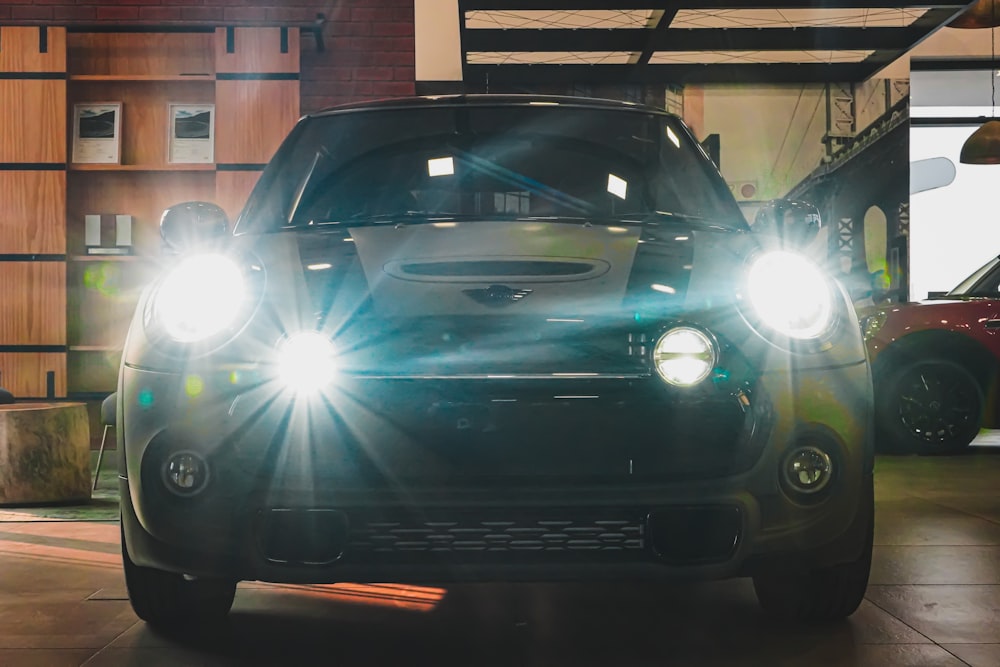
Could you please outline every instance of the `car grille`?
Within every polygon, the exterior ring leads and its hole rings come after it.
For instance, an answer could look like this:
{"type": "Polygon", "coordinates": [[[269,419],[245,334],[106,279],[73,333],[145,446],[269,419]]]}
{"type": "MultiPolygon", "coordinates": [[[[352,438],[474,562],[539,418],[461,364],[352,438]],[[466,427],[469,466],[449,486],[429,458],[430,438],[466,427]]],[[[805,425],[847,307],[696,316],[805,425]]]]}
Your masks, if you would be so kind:
{"type": "Polygon", "coordinates": [[[641,552],[644,548],[643,521],[638,513],[611,515],[604,513],[565,515],[501,515],[485,517],[478,513],[473,516],[415,517],[396,516],[390,519],[352,515],[349,544],[345,558],[395,555],[410,556],[422,552],[429,555],[454,556],[466,559],[481,555],[521,553],[529,554],[617,552],[641,552]]]}

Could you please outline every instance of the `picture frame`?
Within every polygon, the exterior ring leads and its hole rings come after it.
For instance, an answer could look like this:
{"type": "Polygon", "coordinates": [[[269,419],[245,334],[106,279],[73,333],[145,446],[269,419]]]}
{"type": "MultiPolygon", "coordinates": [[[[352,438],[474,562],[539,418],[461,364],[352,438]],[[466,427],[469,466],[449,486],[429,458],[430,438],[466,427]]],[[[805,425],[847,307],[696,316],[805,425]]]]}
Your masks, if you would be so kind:
{"type": "Polygon", "coordinates": [[[214,129],[215,105],[210,103],[168,103],[168,141],[167,161],[171,164],[210,164],[214,162],[214,129]]]}
{"type": "Polygon", "coordinates": [[[122,107],[122,102],[88,102],[74,104],[73,122],[72,163],[121,164],[120,138],[122,107]]]}

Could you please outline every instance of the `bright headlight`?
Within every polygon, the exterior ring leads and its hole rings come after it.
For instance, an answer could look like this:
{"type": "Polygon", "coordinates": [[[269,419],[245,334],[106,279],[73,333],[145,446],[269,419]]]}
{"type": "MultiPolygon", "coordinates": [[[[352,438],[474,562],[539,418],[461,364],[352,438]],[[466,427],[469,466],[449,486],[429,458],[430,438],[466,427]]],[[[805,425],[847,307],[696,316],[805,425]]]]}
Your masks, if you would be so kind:
{"type": "Polygon", "coordinates": [[[761,256],[752,265],[748,274],[747,294],[752,307],[763,323],[790,338],[802,340],[816,338],[826,332],[832,322],[833,306],[829,282],[819,268],[803,256],[787,251],[774,251],[761,256]]]}
{"type": "Polygon", "coordinates": [[[336,350],[329,338],[317,332],[312,331],[294,334],[285,340],[279,349],[278,364],[278,371],[281,381],[289,388],[298,393],[311,393],[323,388],[333,379],[337,372],[336,350]]]}
{"type": "Polygon", "coordinates": [[[707,378],[716,364],[717,354],[715,346],[710,338],[700,330],[689,327],[677,327],[666,332],[658,341],[653,351],[653,359],[655,367],[662,379],[671,384],[681,386],[690,386],[698,383],[707,378]]]}
{"type": "Polygon", "coordinates": [[[246,292],[245,282],[241,270],[233,260],[221,255],[202,255],[186,258],[164,278],[154,298],[154,317],[170,337],[181,342],[194,342],[205,339],[222,331],[233,323],[243,306],[246,292]]]}

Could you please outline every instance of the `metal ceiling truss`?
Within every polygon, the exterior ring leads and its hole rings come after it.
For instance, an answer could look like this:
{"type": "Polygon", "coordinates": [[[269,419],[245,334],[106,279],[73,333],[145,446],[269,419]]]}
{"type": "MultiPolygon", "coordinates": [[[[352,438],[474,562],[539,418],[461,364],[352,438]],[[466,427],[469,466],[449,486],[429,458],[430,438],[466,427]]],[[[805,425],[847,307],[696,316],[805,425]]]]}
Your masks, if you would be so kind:
{"type": "Polygon", "coordinates": [[[573,0],[565,3],[552,0],[459,0],[464,78],[467,86],[475,87],[588,82],[597,84],[724,83],[781,83],[847,81],[863,81],[893,61],[973,4],[968,0],[926,0],[918,3],[887,0],[755,0],[740,3],[736,0],[635,0],[573,0]],[[887,10],[918,11],[918,18],[891,28],[882,22],[870,27],[819,25],[784,27],[671,27],[679,12],[690,10],[711,16],[711,10],[854,10],[885,14],[887,10]],[[525,20],[530,27],[468,28],[468,12],[508,12],[516,18],[518,13],[546,11],[568,13],[592,11],[621,12],[630,10],[650,12],[646,27],[538,27],[525,20]],[[532,62],[469,62],[469,55],[532,54],[532,62]],[[779,59],[790,59],[794,62],[724,62],[741,59],[744,52],[751,61],[756,52],[777,53],[779,59]],[[563,64],[545,63],[546,54],[571,54],[577,61],[563,64]],[[669,59],[673,53],[692,62],[656,62],[657,58],[669,59]],[[617,55],[613,62],[596,62],[610,54],[617,55]],[[823,60],[815,52],[827,52],[832,56],[823,60]],[[596,64],[586,64],[590,55],[596,64]]]}

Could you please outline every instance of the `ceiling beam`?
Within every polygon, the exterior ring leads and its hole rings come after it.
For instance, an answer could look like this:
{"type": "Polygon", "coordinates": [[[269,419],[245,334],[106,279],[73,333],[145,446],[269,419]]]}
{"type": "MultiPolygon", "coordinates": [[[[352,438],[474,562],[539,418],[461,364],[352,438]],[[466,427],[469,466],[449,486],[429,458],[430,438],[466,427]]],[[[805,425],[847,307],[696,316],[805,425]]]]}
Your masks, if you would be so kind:
{"type": "Polygon", "coordinates": [[[713,65],[691,64],[651,64],[638,68],[633,65],[531,65],[511,64],[489,65],[464,65],[464,81],[468,86],[536,84],[580,84],[727,83],[796,83],[842,81],[862,81],[875,72],[874,68],[866,63],[781,63],[777,64],[723,64],[713,65]]]}
{"type": "Polygon", "coordinates": [[[901,8],[905,9],[942,8],[965,9],[976,0],[930,0],[914,2],[902,2],[898,0],[751,0],[742,2],[738,0],[622,0],[574,0],[570,2],[561,2],[557,0],[459,0],[460,11],[488,10],[507,11],[541,10],[552,11],[602,10],[687,9],[846,9],[901,8]]]}
{"type": "Polygon", "coordinates": [[[647,31],[646,39],[636,64],[641,67],[647,65],[656,49],[656,44],[657,38],[665,34],[676,16],[678,9],[676,6],[672,8],[664,10],[660,18],[655,26],[651,30],[647,31]]]}
{"type": "Polygon", "coordinates": [[[920,43],[939,28],[951,20],[960,12],[956,12],[952,9],[942,9],[931,10],[911,25],[910,30],[914,33],[908,46],[901,48],[891,46],[887,43],[882,45],[865,60],[865,64],[871,68],[871,73],[875,74],[884,67],[895,61],[920,43]]]}
{"type": "Polygon", "coordinates": [[[550,52],[627,51],[631,52],[684,51],[757,50],[821,50],[908,49],[926,34],[926,30],[919,28],[806,28],[662,29],[468,29],[462,46],[469,52],[550,52]]]}

